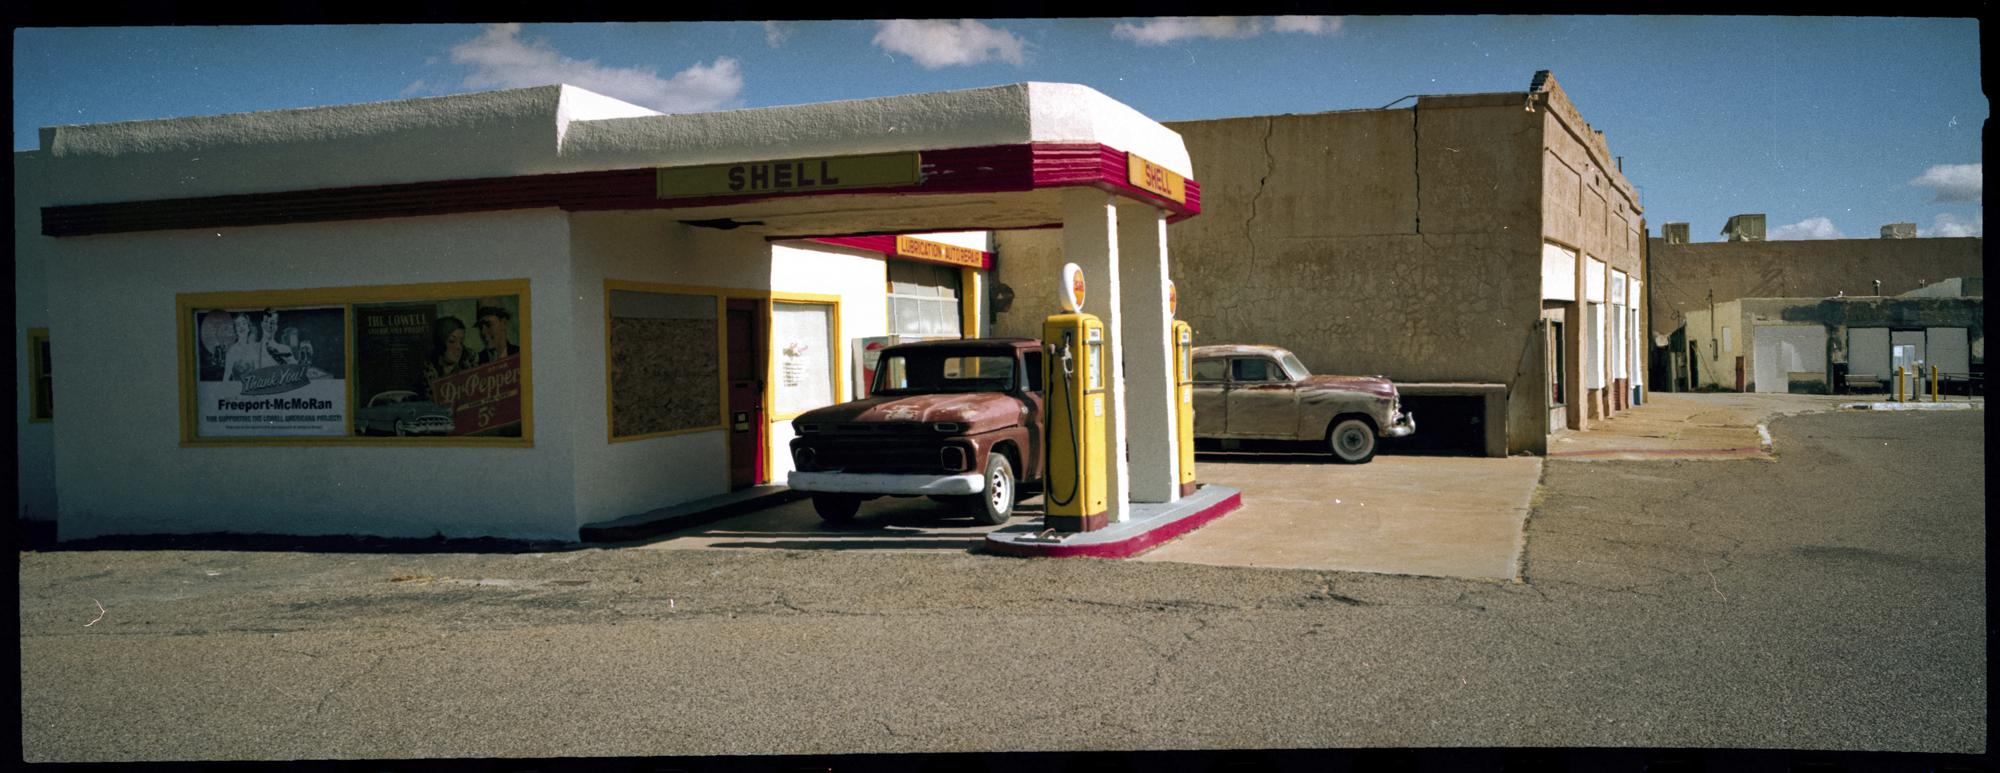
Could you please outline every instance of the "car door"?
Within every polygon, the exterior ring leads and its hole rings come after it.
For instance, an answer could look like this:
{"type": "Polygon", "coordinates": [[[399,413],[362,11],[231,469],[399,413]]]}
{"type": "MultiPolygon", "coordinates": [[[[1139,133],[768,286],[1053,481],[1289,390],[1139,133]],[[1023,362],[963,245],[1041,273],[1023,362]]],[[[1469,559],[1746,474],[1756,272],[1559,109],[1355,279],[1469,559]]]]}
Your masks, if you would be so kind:
{"type": "Polygon", "coordinates": [[[1297,386],[1274,358],[1252,355],[1229,358],[1229,382],[1225,392],[1225,425],[1228,436],[1243,438],[1268,438],[1289,439],[1295,437],[1298,421],[1297,386]]]}
{"type": "Polygon", "coordinates": [[[1195,358],[1192,369],[1192,404],[1195,429],[1194,433],[1197,438],[1214,438],[1226,435],[1226,403],[1224,397],[1227,382],[1228,362],[1224,357],[1195,358]]]}

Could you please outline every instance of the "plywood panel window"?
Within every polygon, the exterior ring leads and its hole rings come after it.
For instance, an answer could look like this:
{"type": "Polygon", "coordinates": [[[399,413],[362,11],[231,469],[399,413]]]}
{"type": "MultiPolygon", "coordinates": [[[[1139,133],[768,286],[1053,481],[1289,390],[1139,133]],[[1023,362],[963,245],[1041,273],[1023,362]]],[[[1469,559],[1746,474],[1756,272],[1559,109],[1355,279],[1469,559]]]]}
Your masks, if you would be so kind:
{"type": "Polygon", "coordinates": [[[934,338],[961,338],[960,271],[954,267],[907,261],[890,261],[888,265],[888,288],[887,307],[891,332],[907,337],[934,338]]]}
{"type": "Polygon", "coordinates": [[[30,402],[29,421],[34,422],[47,422],[53,419],[52,364],[48,330],[44,328],[33,328],[28,331],[28,346],[30,402]]]}
{"type": "Polygon", "coordinates": [[[611,435],[619,440],[720,428],[720,349],[717,316],[718,299],[713,295],[613,290],[609,292],[607,342],[611,399],[611,435]]]}

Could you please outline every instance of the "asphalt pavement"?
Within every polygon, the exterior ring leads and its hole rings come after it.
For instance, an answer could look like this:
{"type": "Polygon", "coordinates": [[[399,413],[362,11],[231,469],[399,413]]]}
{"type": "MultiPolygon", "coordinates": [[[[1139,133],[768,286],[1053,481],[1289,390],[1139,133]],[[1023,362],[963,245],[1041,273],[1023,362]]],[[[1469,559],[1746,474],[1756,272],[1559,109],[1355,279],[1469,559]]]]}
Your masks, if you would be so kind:
{"type": "Polygon", "coordinates": [[[1522,582],[1088,559],[1026,560],[957,552],[894,552],[847,545],[791,550],[646,550],[596,547],[531,553],[410,553],[175,550],[52,550],[20,554],[22,753],[30,761],[420,758],[1338,747],[1605,746],[1984,752],[1987,708],[1983,411],[1813,414],[1773,420],[1778,452],[1772,460],[1548,462],[1528,527],[1522,582]]]}

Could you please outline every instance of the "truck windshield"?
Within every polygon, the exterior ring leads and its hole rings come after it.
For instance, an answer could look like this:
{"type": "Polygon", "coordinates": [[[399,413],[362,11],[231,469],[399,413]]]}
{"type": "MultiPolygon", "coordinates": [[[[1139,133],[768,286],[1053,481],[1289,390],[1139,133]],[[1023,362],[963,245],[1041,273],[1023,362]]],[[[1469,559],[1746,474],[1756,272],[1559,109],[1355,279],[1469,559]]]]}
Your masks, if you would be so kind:
{"type": "Polygon", "coordinates": [[[1014,385],[1015,363],[1013,357],[940,352],[898,352],[884,355],[876,370],[876,376],[871,392],[875,394],[916,394],[1011,391],[1014,385]]]}

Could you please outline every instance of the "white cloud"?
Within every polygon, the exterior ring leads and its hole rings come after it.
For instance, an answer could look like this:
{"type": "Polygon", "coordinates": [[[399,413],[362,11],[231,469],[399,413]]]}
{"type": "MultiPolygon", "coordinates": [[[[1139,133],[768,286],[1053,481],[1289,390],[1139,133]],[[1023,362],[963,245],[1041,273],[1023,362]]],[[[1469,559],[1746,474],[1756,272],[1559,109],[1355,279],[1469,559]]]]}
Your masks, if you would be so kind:
{"type": "Polygon", "coordinates": [[[1933,188],[1935,192],[1934,202],[1980,202],[1983,195],[1983,163],[1967,164],[1949,164],[1932,166],[1921,176],[1910,181],[1909,185],[1933,188]]]}
{"type": "Polygon", "coordinates": [[[909,56],[926,69],[936,69],[949,66],[981,64],[995,59],[1019,66],[1025,63],[1025,43],[1012,33],[969,19],[956,20],[882,20],[871,43],[884,50],[909,56]]]}
{"type": "Polygon", "coordinates": [[[1845,238],[1828,217],[1814,217],[1792,224],[1778,227],[1769,231],[1766,238],[1772,241],[1785,240],[1836,239],[1845,238]]]}
{"type": "Polygon", "coordinates": [[[773,21],[762,22],[767,46],[775,48],[792,36],[796,29],[793,23],[773,21]]]}
{"type": "Polygon", "coordinates": [[[1344,21],[1343,17],[1333,16],[1278,16],[1272,18],[1272,27],[1275,32],[1294,32],[1318,35],[1330,35],[1339,31],[1344,21]]]}
{"type": "Polygon", "coordinates": [[[1948,213],[1942,213],[1936,216],[1933,226],[1927,229],[1919,229],[1919,236],[1928,237],[1956,237],[1983,236],[1983,210],[1968,218],[1948,213]]]}
{"type": "Polygon", "coordinates": [[[1136,23],[1121,22],[1113,26],[1112,36],[1128,39],[1143,45],[1162,45],[1190,38],[1210,38],[1239,39],[1253,37],[1263,32],[1263,21],[1255,17],[1160,17],[1136,23]]]}
{"type": "Polygon", "coordinates": [[[1162,17],[1133,22],[1118,22],[1112,29],[1113,36],[1133,41],[1141,45],[1162,45],[1193,38],[1240,39],[1251,38],[1267,32],[1333,35],[1341,29],[1344,19],[1337,16],[1277,16],[1273,17],[1162,17]]]}
{"type": "Polygon", "coordinates": [[[481,36],[450,48],[451,62],[473,68],[462,84],[472,89],[513,88],[566,83],[665,112],[697,112],[720,108],[734,101],[744,85],[736,59],[723,56],[708,64],[696,64],[664,79],[653,69],[605,67],[594,60],[575,60],[562,55],[542,40],[521,40],[519,24],[490,24],[481,36]]]}

